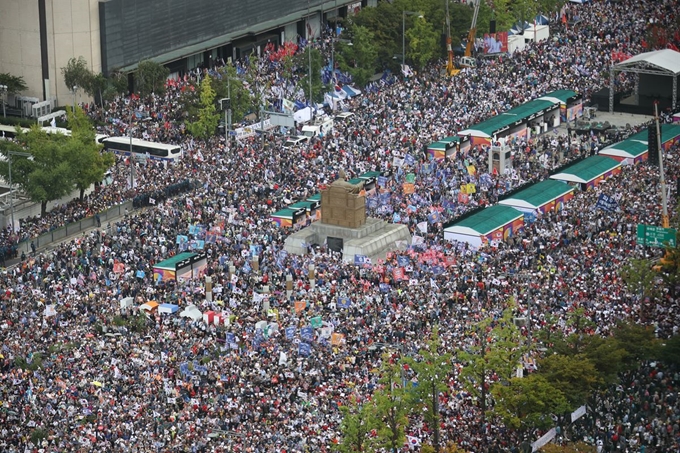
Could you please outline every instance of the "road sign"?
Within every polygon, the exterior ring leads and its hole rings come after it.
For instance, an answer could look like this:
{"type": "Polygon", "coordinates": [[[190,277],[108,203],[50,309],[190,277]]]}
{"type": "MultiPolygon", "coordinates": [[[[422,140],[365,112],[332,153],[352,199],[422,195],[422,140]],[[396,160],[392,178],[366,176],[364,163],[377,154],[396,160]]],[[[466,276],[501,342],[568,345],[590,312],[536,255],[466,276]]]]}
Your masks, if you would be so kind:
{"type": "Polygon", "coordinates": [[[637,226],[637,240],[639,244],[654,247],[664,248],[667,245],[674,248],[676,247],[676,237],[677,233],[676,229],[659,227],[651,225],[639,224],[637,226]]]}

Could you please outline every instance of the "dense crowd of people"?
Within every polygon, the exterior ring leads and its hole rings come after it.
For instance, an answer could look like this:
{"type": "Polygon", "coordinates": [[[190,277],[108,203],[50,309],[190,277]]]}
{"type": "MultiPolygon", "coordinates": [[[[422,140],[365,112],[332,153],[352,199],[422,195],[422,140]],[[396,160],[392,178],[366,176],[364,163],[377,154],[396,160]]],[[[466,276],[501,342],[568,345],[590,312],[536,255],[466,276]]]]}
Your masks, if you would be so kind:
{"type": "MultiPolygon", "coordinates": [[[[176,163],[118,161],[111,173],[112,182],[83,200],[55,210],[45,217],[22,223],[21,237],[29,237],[118,203],[188,180],[196,182],[194,190],[165,199],[41,254],[33,255],[0,275],[4,296],[0,301],[0,450],[10,452],[187,452],[280,452],[329,451],[339,440],[340,407],[352,399],[364,402],[379,385],[376,372],[387,349],[415,355],[437,324],[446,353],[474,347],[471,331],[479,320],[500,315],[512,295],[532,329],[553,328],[570,333],[566,315],[581,307],[603,336],[619,319],[654,325],[662,338],[677,333],[679,301],[667,293],[652,306],[628,290],[617,272],[628,259],[655,252],[636,245],[636,223],[659,224],[660,208],[650,195],[658,192],[658,170],[650,165],[624,166],[621,174],[586,192],[577,192],[561,211],[542,215],[507,242],[493,242],[478,249],[443,239],[443,224],[476,207],[494,204],[504,192],[546,178],[557,164],[596,153],[608,139],[595,133],[578,137],[552,132],[530,141],[513,143],[513,170],[504,174],[486,173],[486,151],[479,148],[447,161],[432,161],[422,154],[423,146],[558,88],[578,89],[586,98],[608,81],[601,76],[614,49],[643,50],[640,39],[649,20],[672,23],[676,16],[671,2],[595,2],[568,8],[582,19],[578,28],[553,27],[554,37],[501,60],[485,61],[451,80],[434,68],[395,83],[377,82],[361,96],[344,102],[355,116],[335,122],[334,131],[301,148],[283,149],[281,137],[268,136],[265,147],[256,136],[228,145],[220,137],[199,141],[186,134],[181,99],[183,84],[193,83],[194,75],[169,87],[166,95],[147,99],[128,97],[88,112],[108,135],[134,134],[151,140],[181,144],[186,155],[176,163]],[[310,246],[308,256],[289,255],[282,247],[288,232],[269,220],[273,211],[311,196],[336,178],[342,168],[352,175],[385,170],[392,175],[369,205],[369,214],[405,224],[421,244],[403,247],[371,265],[355,266],[321,244],[310,246]],[[179,253],[178,235],[203,240],[212,291],[209,297],[202,277],[179,282],[154,280],[153,265],[179,253]],[[154,312],[139,318],[137,307],[149,300],[222,313],[229,326],[154,312]],[[601,193],[618,200],[615,212],[594,208],[601,193]],[[464,199],[458,198],[461,183],[474,183],[479,189],[464,199]],[[404,193],[402,184],[409,173],[415,175],[415,193],[404,193]],[[148,112],[152,119],[140,122],[134,112],[148,112]],[[409,278],[397,279],[393,269],[403,269],[409,278]],[[120,305],[126,297],[135,301],[130,308],[120,305]],[[314,264],[316,278],[310,282],[309,266],[314,264]],[[132,165],[137,183],[130,187],[132,165]],[[549,326],[546,313],[558,320],[549,326]]],[[[601,396],[578,434],[609,451],[675,451],[680,449],[678,376],[650,363],[640,373],[625,376],[615,399],[601,396]]],[[[441,398],[443,437],[470,451],[514,451],[522,441],[493,421],[482,423],[477,400],[464,389],[455,367],[441,398]]],[[[259,80],[277,83],[264,59],[243,66],[259,80]]],[[[406,434],[425,443],[432,428],[414,415],[406,434]]],[[[665,154],[668,175],[680,174],[679,150],[675,146],[665,154]]]]}

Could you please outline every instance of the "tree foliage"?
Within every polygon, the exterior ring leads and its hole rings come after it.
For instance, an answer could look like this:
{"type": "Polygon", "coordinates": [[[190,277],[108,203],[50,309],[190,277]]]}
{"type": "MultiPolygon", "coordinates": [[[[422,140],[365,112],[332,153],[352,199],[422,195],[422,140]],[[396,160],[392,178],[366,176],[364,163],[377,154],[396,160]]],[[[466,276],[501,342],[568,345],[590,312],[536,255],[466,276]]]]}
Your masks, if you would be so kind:
{"type": "Polygon", "coordinates": [[[23,76],[14,76],[8,73],[0,73],[0,84],[7,86],[7,92],[10,94],[14,94],[19,93],[28,89],[28,87],[25,82],[23,76]]]}
{"type": "Polygon", "coordinates": [[[102,181],[106,172],[114,163],[115,159],[112,153],[101,151],[102,146],[95,141],[95,131],[90,121],[79,106],[74,110],[67,108],[68,119],[72,134],[69,146],[70,151],[68,155],[73,171],[72,176],[74,185],[80,192],[81,201],[85,191],[93,184],[102,181]]]}
{"type": "Polygon", "coordinates": [[[418,69],[422,69],[430,62],[439,57],[440,51],[438,47],[437,33],[431,24],[424,17],[415,17],[411,26],[405,32],[407,39],[408,45],[406,53],[409,61],[418,69]]]}
{"type": "Polygon", "coordinates": [[[136,89],[140,96],[147,96],[153,93],[161,96],[165,91],[165,82],[170,73],[169,69],[163,65],[150,60],[143,60],[138,65],[135,80],[136,89]]]}
{"type": "Polygon", "coordinates": [[[194,121],[189,122],[188,129],[192,135],[198,138],[206,139],[214,134],[218,125],[220,116],[216,108],[215,101],[216,94],[212,86],[212,78],[209,76],[205,76],[201,83],[199,92],[200,104],[197,115],[194,121]]]}
{"type": "Polygon", "coordinates": [[[65,67],[61,68],[62,75],[66,86],[70,90],[77,91],[81,89],[86,91],[91,85],[92,74],[84,57],[81,56],[77,58],[70,58],[65,67]]]}
{"type": "Polygon", "coordinates": [[[420,350],[417,359],[405,359],[405,363],[411,366],[418,379],[418,386],[411,388],[412,396],[415,400],[415,410],[423,415],[425,422],[433,429],[433,444],[436,452],[440,452],[440,438],[439,434],[440,418],[439,395],[447,391],[447,377],[452,367],[452,358],[450,354],[441,352],[442,347],[437,327],[435,328],[425,348],[420,350]]]}
{"type": "Polygon", "coordinates": [[[504,421],[505,425],[511,428],[524,431],[537,428],[544,429],[551,427],[554,423],[551,414],[560,414],[571,409],[563,393],[539,374],[533,374],[525,378],[512,378],[507,384],[493,385],[492,392],[494,399],[494,413],[504,421]]]}
{"type": "Polygon", "coordinates": [[[373,33],[367,28],[363,26],[354,24],[350,26],[347,34],[352,43],[339,43],[336,56],[340,69],[351,74],[355,83],[361,86],[365,85],[375,73],[377,68],[378,51],[374,43],[375,38],[373,33]]]}
{"type": "Polygon", "coordinates": [[[342,435],[341,441],[335,446],[334,450],[344,453],[367,452],[372,450],[370,446],[370,434],[375,423],[373,407],[370,403],[360,404],[353,400],[350,405],[341,407],[340,409],[343,416],[340,428],[342,435]]]}
{"type": "Polygon", "coordinates": [[[549,443],[543,447],[542,447],[541,451],[544,453],[596,453],[596,447],[587,444],[583,442],[576,442],[563,445],[558,445],[553,443],[549,443]]]}
{"type": "Polygon", "coordinates": [[[620,269],[619,274],[625,283],[627,288],[631,293],[640,295],[644,297],[649,297],[656,293],[658,289],[655,284],[657,274],[652,269],[652,262],[646,259],[631,259],[620,269]]]}
{"type": "Polygon", "coordinates": [[[391,364],[389,360],[385,360],[381,369],[381,377],[379,381],[382,387],[372,395],[375,406],[375,423],[377,435],[374,440],[381,447],[396,451],[404,445],[405,437],[405,431],[408,425],[408,416],[411,406],[409,393],[402,384],[403,371],[402,364],[397,362],[391,364]]]}
{"type": "Polygon", "coordinates": [[[538,374],[545,378],[552,385],[563,393],[571,408],[575,408],[584,404],[600,380],[599,374],[594,365],[588,358],[582,355],[566,356],[568,355],[552,354],[540,361],[538,374]]]}
{"type": "Polygon", "coordinates": [[[311,76],[312,101],[322,103],[325,89],[321,76],[322,69],[324,65],[324,58],[322,54],[318,49],[307,46],[304,51],[296,55],[295,60],[296,66],[301,69],[304,68],[304,74],[299,81],[298,87],[304,91],[306,98],[309,98],[309,82],[311,76]],[[310,66],[310,51],[311,53],[311,69],[310,66]]]}

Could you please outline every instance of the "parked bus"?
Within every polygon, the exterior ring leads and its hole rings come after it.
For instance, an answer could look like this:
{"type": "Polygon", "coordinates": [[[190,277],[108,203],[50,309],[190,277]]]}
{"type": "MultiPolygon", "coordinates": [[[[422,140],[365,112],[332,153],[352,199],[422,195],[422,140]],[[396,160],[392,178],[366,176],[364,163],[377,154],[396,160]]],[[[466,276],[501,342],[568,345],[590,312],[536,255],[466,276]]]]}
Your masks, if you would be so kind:
{"type": "Polygon", "coordinates": [[[127,156],[132,154],[136,157],[142,158],[146,157],[154,160],[177,161],[182,155],[182,151],[179,146],[152,142],[128,137],[109,137],[103,140],[105,150],[127,156]]]}
{"type": "MultiPolygon", "coordinates": [[[[4,125],[0,125],[0,139],[11,139],[15,137],[16,135],[16,126],[4,125]]],[[[24,132],[27,132],[28,130],[29,129],[23,128],[20,129],[24,132]]]]}

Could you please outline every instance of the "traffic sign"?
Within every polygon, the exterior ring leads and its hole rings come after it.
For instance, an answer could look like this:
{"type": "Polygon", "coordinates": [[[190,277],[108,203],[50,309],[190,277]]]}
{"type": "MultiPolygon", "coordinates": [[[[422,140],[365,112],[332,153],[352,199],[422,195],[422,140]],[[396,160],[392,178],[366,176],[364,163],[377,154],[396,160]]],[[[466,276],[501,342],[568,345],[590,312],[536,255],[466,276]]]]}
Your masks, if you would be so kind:
{"type": "Polygon", "coordinates": [[[676,247],[676,237],[677,233],[676,229],[659,227],[651,225],[639,224],[637,226],[637,238],[638,244],[654,247],[664,248],[667,245],[674,248],[676,247]]]}

